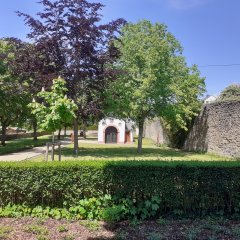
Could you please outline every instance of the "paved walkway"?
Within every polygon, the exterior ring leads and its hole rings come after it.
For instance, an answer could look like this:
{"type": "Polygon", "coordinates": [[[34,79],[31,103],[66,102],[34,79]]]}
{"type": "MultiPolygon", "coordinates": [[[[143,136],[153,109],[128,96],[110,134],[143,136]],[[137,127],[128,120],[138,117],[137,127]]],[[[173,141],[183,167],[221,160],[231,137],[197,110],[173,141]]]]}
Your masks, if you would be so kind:
{"type": "MultiPolygon", "coordinates": [[[[18,152],[9,154],[1,155],[0,157],[0,161],[10,162],[11,161],[21,161],[36,157],[40,155],[45,153],[46,149],[46,146],[42,146],[44,147],[35,147],[31,149],[25,150],[18,152]]],[[[67,145],[71,143],[70,141],[61,141],[63,145],[67,145]]]]}
{"type": "Polygon", "coordinates": [[[36,157],[44,153],[45,153],[46,149],[45,145],[44,147],[37,147],[30,149],[14,153],[2,155],[0,157],[0,161],[8,161],[6,162],[13,161],[20,161],[35,157],[36,157]]]}
{"type": "Polygon", "coordinates": [[[84,140],[86,139],[81,139],[80,141],[79,139],[79,144],[84,143],[94,144],[98,144],[98,141],[96,140],[86,140],[88,139],[84,140]]]}

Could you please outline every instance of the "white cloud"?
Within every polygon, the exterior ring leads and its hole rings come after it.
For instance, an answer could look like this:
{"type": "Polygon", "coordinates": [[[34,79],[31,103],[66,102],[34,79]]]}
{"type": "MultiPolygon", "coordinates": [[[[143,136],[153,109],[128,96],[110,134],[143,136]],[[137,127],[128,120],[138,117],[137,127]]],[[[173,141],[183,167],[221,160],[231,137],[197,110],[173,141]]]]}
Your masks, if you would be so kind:
{"type": "Polygon", "coordinates": [[[206,4],[208,0],[167,0],[168,3],[170,7],[180,10],[184,10],[196,7],[202,5],[206,4]]]}

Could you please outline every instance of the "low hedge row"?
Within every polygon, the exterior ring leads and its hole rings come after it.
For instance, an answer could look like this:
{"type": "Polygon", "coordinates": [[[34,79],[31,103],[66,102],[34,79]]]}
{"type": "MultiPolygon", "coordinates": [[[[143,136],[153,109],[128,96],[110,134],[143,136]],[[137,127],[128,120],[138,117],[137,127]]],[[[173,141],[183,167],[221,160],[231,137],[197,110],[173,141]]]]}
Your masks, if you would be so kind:
{"type": "Polygon", "coordinates": [[[19,204],[33,207],[37,205],[55,207],[59,207],[75,205],[80,199],[84,199],[92,197],[100,197],[108,194],[112,196],[116,204],[126,199],[131,199],[137,205],[147,200],[157,196],[161,200],[159,209],[158,210],[160,215],[169,214],[191,216],[199,216],[215,214],[227,215],[240,214],[240,162],[168,162],[146,161],[128,161],[124,162],[110,161],[85,161],[83,162],[39,163],[0,163],[0,205],[5,206],[8,204],[19,204]]]}

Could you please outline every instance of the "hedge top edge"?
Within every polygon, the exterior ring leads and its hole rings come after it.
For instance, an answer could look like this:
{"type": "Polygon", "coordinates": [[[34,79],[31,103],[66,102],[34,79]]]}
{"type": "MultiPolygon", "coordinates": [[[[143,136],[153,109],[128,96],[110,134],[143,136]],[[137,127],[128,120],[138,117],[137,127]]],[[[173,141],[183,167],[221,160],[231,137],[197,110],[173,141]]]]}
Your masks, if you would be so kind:
{"type": "Polygon", "coordinates": [[[45,168],[54,167],[91,167],[95,168],[110,167],[148,167],[240,167],[240,161],[234,160],[236,161],[166,161],[144,160],[135,160],[125,161],[103,160],[85,160],[83,161],[70,161],[56,162],[33,162],[29,161],[15,162],[0,162],[0,168],[10,167],[17,168],[42,168],[47,167],[45,168]]]}

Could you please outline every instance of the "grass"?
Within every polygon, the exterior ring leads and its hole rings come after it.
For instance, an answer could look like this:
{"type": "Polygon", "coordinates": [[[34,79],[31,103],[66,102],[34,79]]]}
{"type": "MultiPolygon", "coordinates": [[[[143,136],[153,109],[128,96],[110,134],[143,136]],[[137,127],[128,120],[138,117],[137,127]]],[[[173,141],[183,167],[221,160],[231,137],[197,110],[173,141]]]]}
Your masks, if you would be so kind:
{"type": "Polygon", "coordinates": [[[35,141],[31,138],[25,138],[8,141],[6,142],[6,146],[0,146],[0,155],[1,155],[18,152],[23,150],[30,149],[34,147],[42,146],[45,145],[46,142],[50,141],[51,136],[45,135],[47,136],[43,136],[39,137],[37,141],[35,141]]]}
{"type": "MultiPolygon", "coordinates": [[[[104,144],[92,143],[94,139],[90,138],[91,143],[84,142],[79,144],[79,154],[76,158],[73,153],[73,146],[72,144],[65,147],[62,151],[62,161],[81,160],[147,160],[172,161],[188,161],[192,160],[201,161],[221,161],[232,160],[231,158],[223,157],[217,155],[206,153],[199,153],[187,152],[176,149],[170,148],[165,146],[159,147],[154,144],[152,140],[148,139],[143,139],[143,150],[141,155],[137,154],[137,141],[132,144],[119,145],[115,144],[110,144],[106,145],[104,144]]],[[[44,158],[44,156],[40,156],[37,158],[33,161],[42,161],[44,158]]],[[[57,159],[57,156],[54,158],[57,159]]]]}

